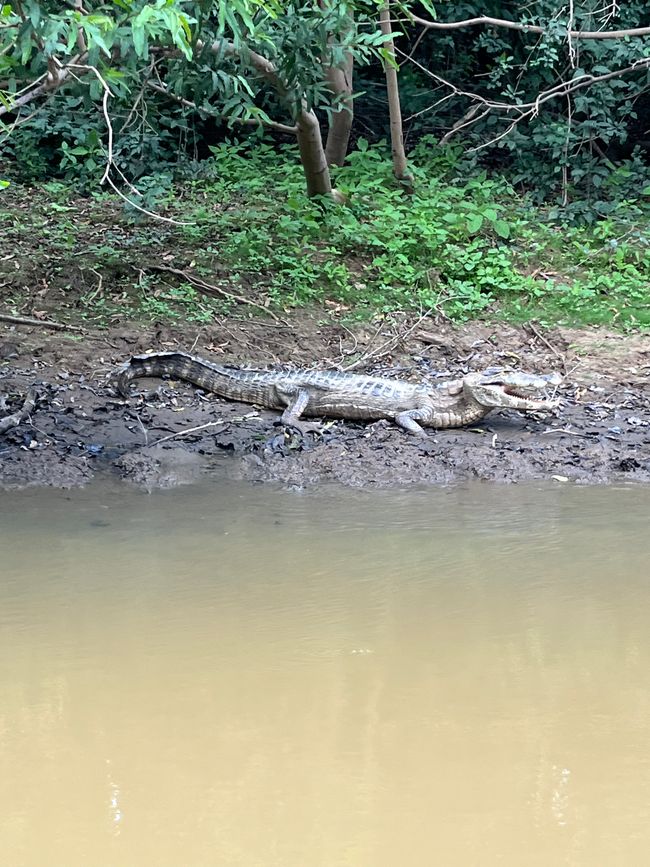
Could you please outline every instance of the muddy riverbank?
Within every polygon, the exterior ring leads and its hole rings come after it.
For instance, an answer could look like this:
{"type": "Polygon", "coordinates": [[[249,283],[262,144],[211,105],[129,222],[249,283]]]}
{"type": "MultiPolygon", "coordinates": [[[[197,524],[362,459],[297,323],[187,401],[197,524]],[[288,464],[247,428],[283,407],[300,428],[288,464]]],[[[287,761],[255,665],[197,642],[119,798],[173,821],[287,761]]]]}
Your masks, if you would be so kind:
{"type": "Polygon", "coordinates": [[[0,436],[0,485],[7,488],[41,485],[64,487],[82,485],[98,474],[111,472],[146,488],[183,484],[207,473],[301,487],[333,480],[348,485],[446,484],[473,478],[504,482],[552,478],[587,483],[650,481],[650,337],[638,334],[625,336],[597,329],[585,331],[479,323],[456,327],[440,321],[391,317],[354,327],[321,312],[295,315],[282,322],[229,318],[209,326],[127,325],[84,332],[49,331],[43,328],[0,323],[0,393],[8,396],[2,415],[18,408],[30,386],[37,385],[40,399],[26,421],[0,436]],[[180,349],[211,359],[260,365],[341,366],[414,379],[448,379],[468,371],[502,364],[540,373],[558,371],[565,377],[559,393],[563,404],[553,415],[535,416],[496,411],[475,428],[432,432],[426,442],[412,438],[388,423],[324,422],[322,433],[300,438],[278,425],[278,414],[204,395],[185,384],[142,380],[131,400],[119,399],[110,382],[114,367],[138,351],[180,349]]]}

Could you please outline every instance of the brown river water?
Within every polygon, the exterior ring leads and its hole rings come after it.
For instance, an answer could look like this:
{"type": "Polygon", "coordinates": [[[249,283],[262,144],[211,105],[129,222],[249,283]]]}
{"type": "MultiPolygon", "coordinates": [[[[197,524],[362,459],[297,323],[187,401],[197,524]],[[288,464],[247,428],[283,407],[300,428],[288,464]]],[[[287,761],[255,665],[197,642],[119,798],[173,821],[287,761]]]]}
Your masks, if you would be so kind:
{"type": "Polygon", "coordinates": [[[72,492],[37,490],[0,494],[0,866],[17,867],[514,867],[569,865],[641,867],[650,863],[650,489],[553,486],[474,486],[401,492],[327,489],[302,494],[243,485],[216,483],[150,494],[105,485],[72,492]]]}

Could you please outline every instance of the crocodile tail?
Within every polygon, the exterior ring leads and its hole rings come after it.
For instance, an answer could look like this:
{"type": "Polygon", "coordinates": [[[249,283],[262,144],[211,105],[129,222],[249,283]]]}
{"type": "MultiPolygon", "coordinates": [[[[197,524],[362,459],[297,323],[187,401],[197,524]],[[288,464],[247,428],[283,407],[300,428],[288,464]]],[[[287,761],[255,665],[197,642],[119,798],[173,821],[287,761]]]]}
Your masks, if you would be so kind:
{"type": "Polygon", "coordinates": [[[119,394],[125,397],[129,395],[129,384],[135,379],[143,377],[158,377],[169,376],[195,385],[210,390],[210,382],[219,371],[217,365],[210,365],[188,354],[179,352],[160,352],[143,354],[134,356],[118,369],[114,384],[119,394]]]}

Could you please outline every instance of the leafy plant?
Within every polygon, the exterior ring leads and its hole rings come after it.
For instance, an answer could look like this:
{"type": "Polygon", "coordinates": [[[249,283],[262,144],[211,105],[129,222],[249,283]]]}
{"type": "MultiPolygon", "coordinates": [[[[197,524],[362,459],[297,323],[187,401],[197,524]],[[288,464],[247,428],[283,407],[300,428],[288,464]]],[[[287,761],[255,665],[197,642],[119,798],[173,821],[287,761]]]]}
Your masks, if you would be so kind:
{"type": "Polygon", "coordinates": [[[197,293],[196,287],[148,267],[165,261],[210,283],[277,308],[332,302],[353,318],[396,309],[441,311],[455,320],[496,315],[522,320],[534,318],[547,322],[606,323],[620,327],[650,326],[650,200],[641,193],[593,224],[560,224],[528,197],[517,192],[503,178],[469,166],[457,152],[425,146],[418,150],[415,192],[406,198],[393,184],[388,148],[361,141],[344,166],[336,171],[336,185],[349,196],[345,207],[304,197],[300,168],[291,148],[241,142],[214,144],[211,156],[183,176],[165,173],[143,177],[142,190],[183,225],[134,222],[105,196],[78,201],[65,183],[51,181],[27,194],[16,184],[4,191],[0,259],[20,246],[25,251],[23,268],[5,268],[2,280],[36,282],[30,275],[45,272],[73,304],[80,285],[88,316],[124,315],[127,310],[154,318],[180,318],[206,321],[225,308],[222,302],[197,293]],[[20,206],[29,197],[30,209],[20,206]]]}

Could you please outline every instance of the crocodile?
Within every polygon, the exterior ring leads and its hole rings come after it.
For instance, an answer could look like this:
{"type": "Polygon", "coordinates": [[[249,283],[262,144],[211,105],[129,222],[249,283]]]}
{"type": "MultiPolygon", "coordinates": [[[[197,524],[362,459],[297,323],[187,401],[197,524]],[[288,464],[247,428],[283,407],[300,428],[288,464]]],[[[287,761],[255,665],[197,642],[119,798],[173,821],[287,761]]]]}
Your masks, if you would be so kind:
{"type": "Polygon", "coordinates": [[[117,371],[116,386],[121,396],[128,397],[130,381],[140,377],[168,377],[189,383],[227,399],[284,411],[280,420],[303,431],[309,427],[300,423],[301,416],[365,420],[391,419],[408,433],[426,436],[422,426],[440,429],[459,427],[475,423],[495,409],[504,408],[525,412],[552,410],[560,403],[547,394],[549,387],[560,385],[561,377],[557,374],[534,375],[509,369],[492,368],[481,373],[468,373],[455,380],[435,384],[413,383],[408,381],[347,373],[336,370],[275,370],[244,368],[213,363],[185,353],[172,351],[135,355],[117,371]]]}

